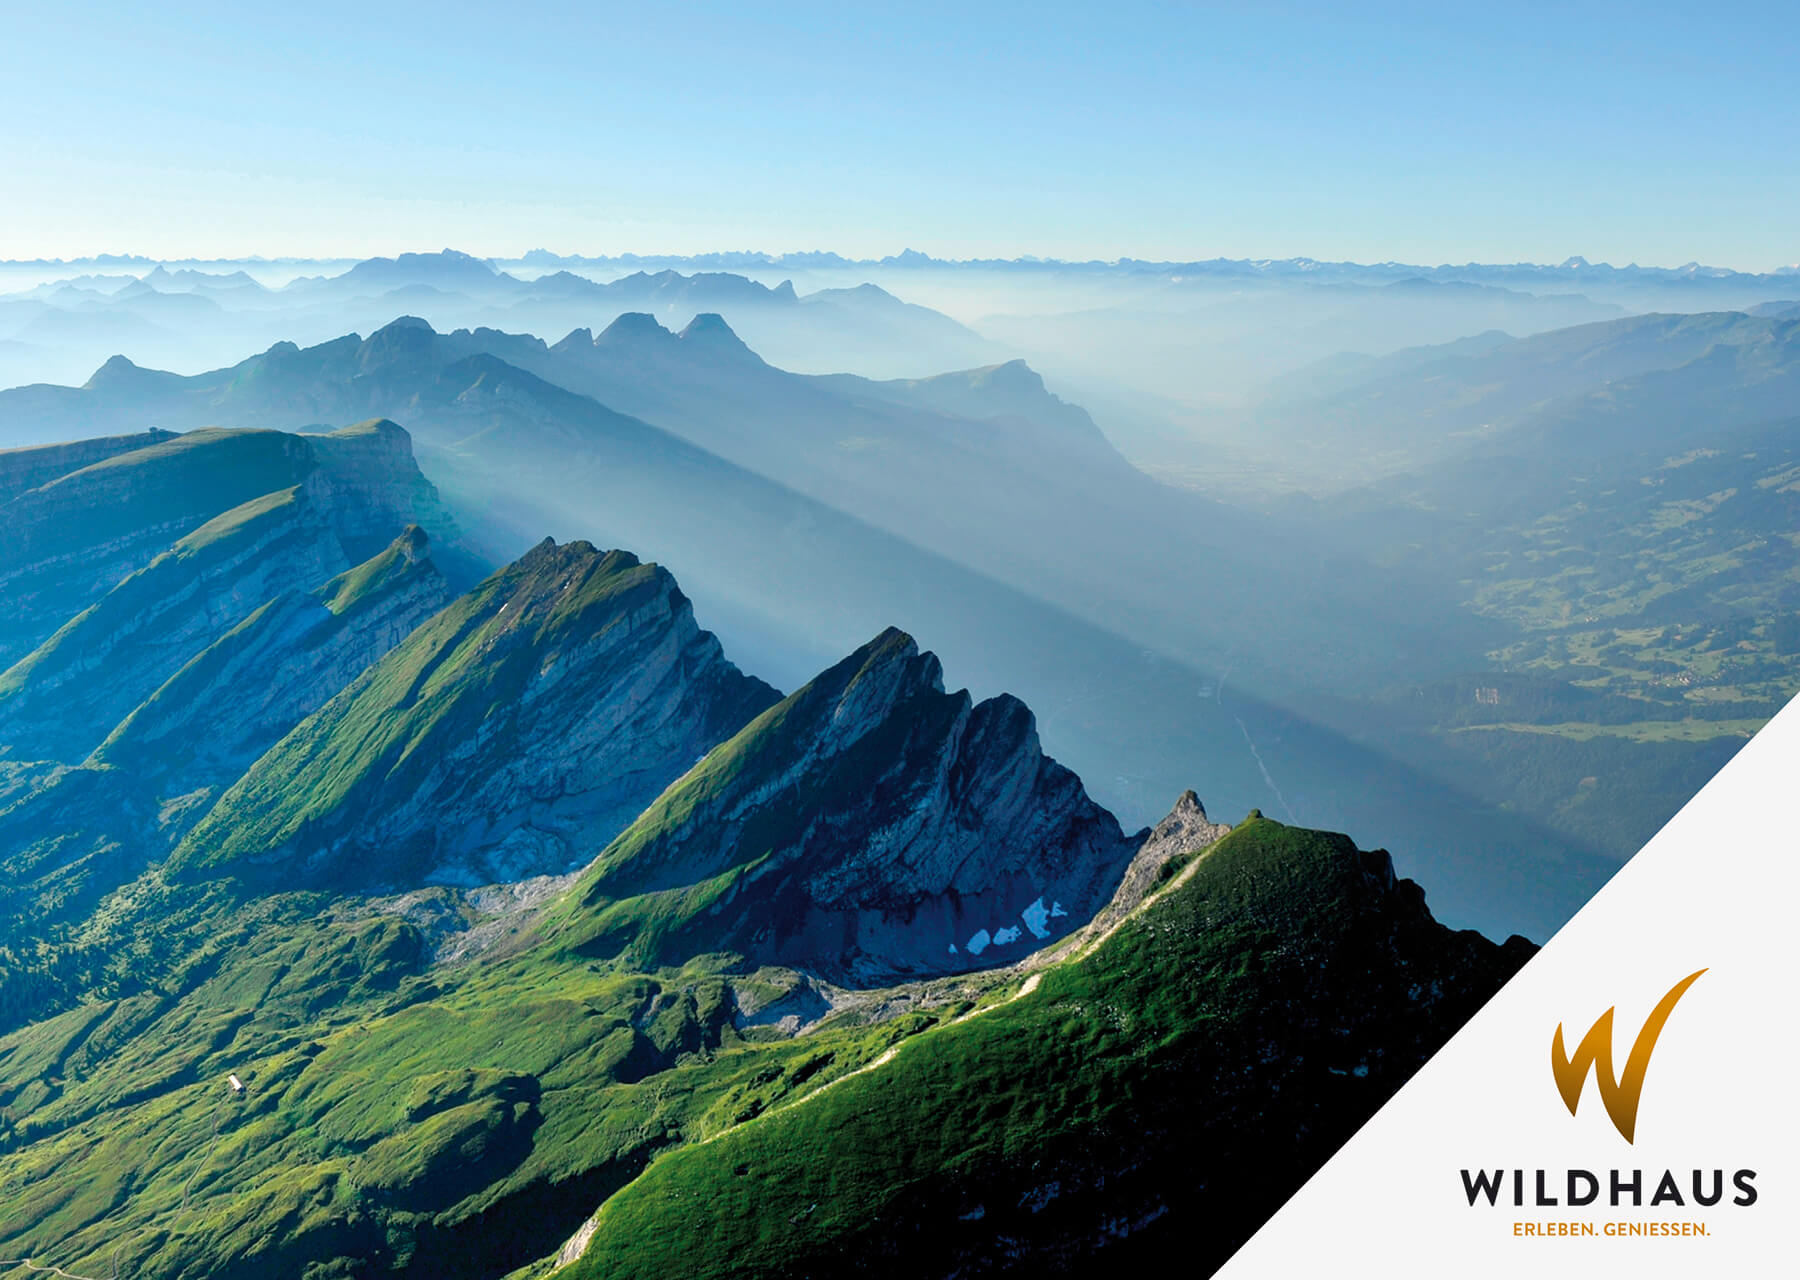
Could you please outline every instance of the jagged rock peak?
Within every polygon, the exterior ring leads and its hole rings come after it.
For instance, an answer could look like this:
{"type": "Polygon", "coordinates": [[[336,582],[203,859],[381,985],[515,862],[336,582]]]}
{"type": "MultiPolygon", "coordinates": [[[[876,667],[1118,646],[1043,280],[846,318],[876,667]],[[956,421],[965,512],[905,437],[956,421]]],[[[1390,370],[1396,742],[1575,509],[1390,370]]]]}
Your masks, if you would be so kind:
{"type": "Polygon", "coordinates": [[[406,527],[393,544],[409,565],[418,563],[429,554],[429,536],[423,528],[416,524],[411,524],[406,527]]]}
{"type": "Polygon", "coordinates": [[[611,558],[609,568],[624,569],[637,567],[642,563],[634,553],[619,548],[603,552],[588,541],[577,539],[559,545],[553,537],[547,536],[515,561],[511,569],[501,570],[503,574],[516,571],[522,573],[565,567],[584,561],[611,558]]]}
{"type": "Polygon", "coordinates": [[[1180,860],[1212,846],[1232,831],[1229,825],[1210,821],[1195,791],[1189,789],[1179,797],[1170,813],[1150,830],[1137,834],[1138,847],[1105,908],[1098,913],[1083,932],[1086,937],[1099,937],[1135,910],[1165,880],[1180,860]]]}
{"type": "Polygon", "coordinates": [[[891,627],[755,721],[687,775],[594,862],[579,897],[582,915],[571,922],[578,947],[595,952],[647,946],[669,963],[686,947],[740,953],[758,960],[810,968],[858,984],[1000,965],[1086,921],[1105,899],[1138,843],[1086,795],[1078,778],[1041,752],[1032,713],[1007,694],[974,705],[966,690],[944,693],[941,663],[905,633],[891,627]],[[657,939],[638,933],[641,895],[670,894],[704,909],[657,939]],[[732,890],[707,908],[700,886],[729,884],[732,890]]]}
{"type": "Polygon", "coordinates": [[[943,695],[945,688],[941,663],[934,653],[920,651],[916,641],[908,634],[891,626],[818,677],[807,688],[812,698],[832,701],[831,723],[836,729],[859,732],[889,712],[901,699],[926,690],[943,695]]]}
{"type": "Polygon", "coordinates": [[[1169,814],[1153,827],[1145,841],[1144,848],[1163,858],[1180,855],[1212,844],[1230,831],[1229,824],[1211,822],[1195,790],[1185,790],[1169,814]]]}

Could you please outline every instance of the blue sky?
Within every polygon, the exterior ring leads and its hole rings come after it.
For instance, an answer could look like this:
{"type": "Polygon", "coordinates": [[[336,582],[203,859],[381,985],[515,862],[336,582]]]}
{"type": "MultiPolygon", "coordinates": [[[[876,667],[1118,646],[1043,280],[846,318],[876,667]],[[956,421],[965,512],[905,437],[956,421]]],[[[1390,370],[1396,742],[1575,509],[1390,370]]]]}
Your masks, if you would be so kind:
{"type": "Polygon", "coordinates": [[[873,256],[911,246],[944,256],[1314,257],[1426,262],[1588,259],[1766,269],[1800,260],[1800,7],[1783,5],[1581,5],[1579,15],[1525,5],[1078,5],[874,5],[839,4],[496,5],[329,2],[254,14],[223,4],[8,6],[0,49],[0,258],[134,251],[155,255],[364,255],[449,245],[495,256],[539,246],[584,253],[826,249],[873,256]]]}

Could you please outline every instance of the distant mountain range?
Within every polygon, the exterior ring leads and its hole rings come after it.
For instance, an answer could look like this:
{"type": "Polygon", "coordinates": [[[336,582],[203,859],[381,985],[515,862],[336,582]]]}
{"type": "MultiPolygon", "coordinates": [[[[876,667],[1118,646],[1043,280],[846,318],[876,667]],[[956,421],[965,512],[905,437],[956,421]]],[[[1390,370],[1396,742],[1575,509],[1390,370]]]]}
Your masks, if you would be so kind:
{"type": "Polygon", "coordinates": [[[1341,357],[1283,378],[1253,416],[1254,427],[1302,448],[1314,459],[1334,461],[1356,480],[1459,456],[1595,457],[1628,452],[1679,451],[1705,435],[1791,417],[1800,402],[1800,320],[1779,308],[1760,315],[1737,312],[1636,316],[1518,338],[1492,332],[1443,346],[1411,349],[1380,357],[1341,357]]]}
{"type": "MultiPolygon", "coordinates": [[[[615,254],[609,255],[561,254],[538,248],[516,258],[459,256],[499,268],[512,266],[539,272],[560,268],[665,268],[709,271],[772,267],[804,269],[873,267],[930,270],[1009,270],[1023,273],[1084,272],[1131,272],[1309,277],[1319,279],[1425,279],[1534,283],[1594,281],[1791,281],[1800,274],[1800,264],[1754,273],[1692,262],[1673,267],[1592,263],[1577,255],[1556,263],[1476,263],[1426,265],[1397,262],[1362,263],[1298,257],[1285,258],[1160,260],[1132,258],[1073,260],[1038,257],[967,259],[941,258],[909,248],[880,258],[852,258],[825,250],[773,254],[749,251],[670,255],[615,254]]],[[[79,270],[180,266],[196,270],[242,266],[344,266],[347,260],[298,257],[164,260],[138,255],[105,255],[84,258],[0,260],[0,271],[55,268],[79,270]]],[[[404,254],[400,260],[437,255],[404,254]]]]}
{"type": "Polygon", "coordinates": [[[698,314],[718,313],[765,358],[790,370],[904,380],[1025,357],[1060,391],[1092,407],[1116,446],[1141,466],[1192,466],[1195,438],[1213,438],[1216,413],[1254,398],[1261,383],[1347,351],[1379,356],[1498,330],[1521,336],[1642,312],[1775,311],[1793,304],[1792,276],[1711,270],[1595,267],[1575,259],[1555,267],[1322,263],[1311,260],[1175,263],[943,262],[915,252],[859,263],[822,255],[709,255],[679,260],[561,258],[541,253],[499,262],[448,249],[354,262],[307,262],[0,264],[0,384],[77,381],[113,353],[146,365],[192,372],[230,364],[281,339],[310,345],[349,331],[368,332],[404,312],[444,330],[487,328],[552,336],[583,328],[599,332],[621,314],[644,311],[677,331],[698,314]]]}
{"type": "Polygon", "coordinates": [[[872,284],[797,292],[790,281],[772,287],[731,273],[658,271],[599,281],[565,271],[522,279],[466,254],[448,251],[363,261],[338,274],[296,277],[271,288],[240,269],[225,274],[158,266],[142,276],[86,276],[50,282],[0,298],[0,337],[12,346],[0,352],[0,383],[67,381],[111,354],[128,354],[140,363],[195,369],[242,359],[256,338],[312,341],[356,328],[375,327],[402,311],[423,315],[441,326],[489,326],[557,333],[584,326],[603,327],[623,312],[646,311],[679,328],[698,313],[726,313],[760,348],[790,366],[821,372],[857,369],[891,376],[924,374],[1004,358],[1006,351],[936,310],[904,302],[872,284]]]}

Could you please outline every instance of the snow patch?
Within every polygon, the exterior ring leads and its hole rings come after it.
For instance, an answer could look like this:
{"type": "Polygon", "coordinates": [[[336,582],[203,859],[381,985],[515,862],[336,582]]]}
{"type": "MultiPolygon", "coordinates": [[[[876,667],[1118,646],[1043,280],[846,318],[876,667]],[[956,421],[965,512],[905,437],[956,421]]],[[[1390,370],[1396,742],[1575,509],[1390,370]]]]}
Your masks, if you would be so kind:
{"type": "Polygon", "coordinates": [[[1015,941],[1021,936],[1023,931],[1017,925],[998,929],[993,936],[994,945],[1002,945],[1009,944],[1015,941]]]}
{"type": "Polygon", "coordinates": [[[971,954],[979,955],[990,945],[991,937],[988,930],[982,929],[970,938],[966,945],[967,949],[971,954]]]}
{"type": "Polygon", "coordinates": [[[1039,939],[1047,938],[1049,932],[1047,926],[1050,914],[1041,896],[1021,912],[1021,917],[1032,935],[1039,939]]]}
{"type": "Polygon", "coordinates": [[[1054,902],[1052,906],[1050,914],[1052,918],[1057,918],[1064,917],[1068,914],[1060,902],[1054,902]]]}

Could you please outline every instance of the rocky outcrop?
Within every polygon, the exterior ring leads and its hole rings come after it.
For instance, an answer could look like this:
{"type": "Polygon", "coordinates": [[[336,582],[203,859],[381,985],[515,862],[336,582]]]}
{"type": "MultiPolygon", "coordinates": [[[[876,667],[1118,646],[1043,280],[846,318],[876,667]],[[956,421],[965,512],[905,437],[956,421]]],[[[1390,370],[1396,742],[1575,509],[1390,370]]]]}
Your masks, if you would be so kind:
{"type": "Polygon", "coordinates": [[[649,916],[666,932],[673,950],[723,949],[857,983],[989,967],[1020,957],[1086,921],[1107,898],[1138,843],[1086,795],[1078,778],[1042,753],[1030,710],[1009,695],[974,704],[967,692],[945,693],[939,660],[891,629],[759,718],[662,797],[599,858],[583,885],[575,931],[588,950],[647,945],[637,922],[649,916]]]}
{"type": "Polygon", "coordinates": [[[697,627],[690,604],[666,571],[623,552],[547,541],[445,609],[269,750],[219,801],[176,852],[170,866],[180,875],[230,874],[346,888],[401,888],[429,882],[472,885],[572,869],[588,859],[676,777],[779,696],[726,661],[716,638],[697,627]]]}
{"type": "Polygon", "coordinates": [[[455,522],[435,489],[416,466],[410,434],[389,419],[374,419],[326,434],[302,435],[321,464],[314,483],[335,509],[334,526],[354,560],[360,561],[386,544],[407,525],[417,525],[443,543],[455,536],[455,522]]]}
{"type": "Polygon", "coordinates": [[[1127,867],[1110,901],[1094,918],[1087,930],[1095,938],[1134,911],[1153,890],[1173,876],[1190,856],[1212,846],[1231,831],[1230,825],[1211,821],[1195,792],[1190,789],[1180,796],[1171,812],[1152,828],[1127,867]]]}
{"type": "Polygon", "coordinates": [[[94,755],[95,764],[117,768],[166,798],[191,796],[233,781],[273,744],[448,603],[450,590],[430,557],[426,535],[414,525],[378,556],[311,591],[287,591],[275,596],[183,666],[114,729],[94,755]]]}

